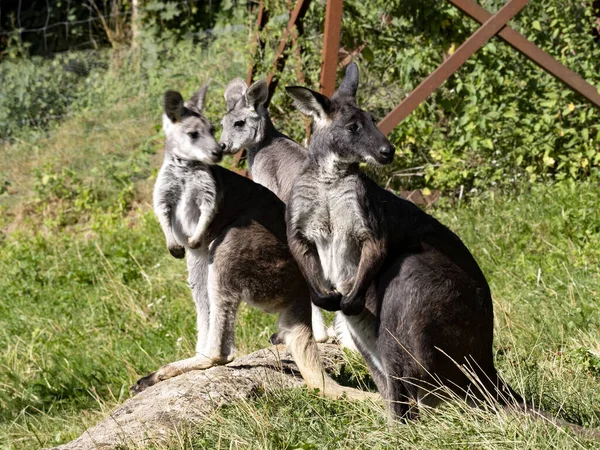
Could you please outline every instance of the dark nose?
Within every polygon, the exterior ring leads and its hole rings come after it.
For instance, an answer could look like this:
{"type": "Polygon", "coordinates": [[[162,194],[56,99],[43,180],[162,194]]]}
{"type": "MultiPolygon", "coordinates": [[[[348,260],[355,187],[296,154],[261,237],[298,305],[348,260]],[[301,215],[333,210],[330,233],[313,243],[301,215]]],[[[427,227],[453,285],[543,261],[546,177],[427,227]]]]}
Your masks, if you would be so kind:
{"type": "Polygon", "coordinates": [[[213,156],[217,157],[222,155],[222,148],[217,148],[219,149],[215,149],[211,152],[213,156]]]}
{"type": "Polygon", "coordinates": [[[391,156],[394,152],[394,146],[389,143],[385,143],[387,144],[382,145],[379,149],[380,154],[387,157],[391,156]]]}
{"type": "Polygon", "coordinates": [[[221,143],[219,144],[222,151],[225,151],[227,147],[228,146],[224,143],[221,143]]]}

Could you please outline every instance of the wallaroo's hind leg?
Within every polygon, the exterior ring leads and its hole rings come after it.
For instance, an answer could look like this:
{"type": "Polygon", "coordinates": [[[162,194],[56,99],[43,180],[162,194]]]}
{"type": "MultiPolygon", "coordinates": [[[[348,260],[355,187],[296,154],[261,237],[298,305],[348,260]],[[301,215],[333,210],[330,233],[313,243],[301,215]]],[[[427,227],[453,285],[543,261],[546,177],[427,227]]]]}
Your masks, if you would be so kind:
{"type": "Polygon", "coordinates": [[[136,384],[130,388],[132,393],[138,393],[159,382],[193,370],[203,370],[218,365],[225,364],[234,359],[234,331],[236,314],[239,306],[239,300],[227,299],[220,293],[216,273],[212,267],[204,264],[205,258],[198,257],[189,263],[190,275],[189,279],[198,313],[198,340],[196,348],[196,356],[167,364],[156,371],[138,380],[136,384]]]}
{"type": "Polygon", "coordinates": [[[286,344],[296,363],[309,389],[319,389],[321,394],[327,397],[338,398],[344,395],[352,399],[366,399],[379,400],[379,395],[341,386],[328,376],[323,368],[318,347],[311,330],[311,311],[308,305],[293,303],[280,312],[279,324],[284,333],[286,344]]]}
{"type": "Polygon", "coordinates": [[[209,256],[206,250],[203,249],[199,250],[188,250],[187,262],[188,274],[188,281],[196,309],[197,317],[197,330],[196,353],[202,354],[205,347],[209,329],[210,307],[210,300],[208,294],[207,284],[208,280],[208,266],[209,256]]]}
{"type": "Polygon", "coordinates": [[[232,361],[235,356],[235,325],[237,312],[241,301],[237,292],[224,291],[221,287],[218,270],[210,264],[208,274],[208,294],[210,301],[210,314],[208,334],[206,344],[201,354],[213,361],[213,365],[225,364],[232,361]]]}
{"type": "Polygon", "coordinates": [[[316,341],[320,343],[327,342],[329,336],[324,321],[322,314],[319,308],[315,305],[311,303],[312,323],[313,334],[316,341]]]}

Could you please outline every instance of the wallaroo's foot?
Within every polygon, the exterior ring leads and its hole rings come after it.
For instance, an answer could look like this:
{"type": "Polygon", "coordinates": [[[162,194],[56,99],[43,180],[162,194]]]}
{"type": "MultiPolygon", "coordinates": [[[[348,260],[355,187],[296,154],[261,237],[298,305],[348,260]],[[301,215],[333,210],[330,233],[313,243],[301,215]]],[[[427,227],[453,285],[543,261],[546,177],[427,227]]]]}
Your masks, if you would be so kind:
{"type": "Polygon", "coordinates": [[[168,248],[169,251],[171,255],[175,258],[179,259],[183,259],[185,256],[185,248],[182,246],[176,245],[178,246],[173,246],[168,248]]]}
{"type": "Polygon", "coordinates": [[[149,387],[152,386],[160,381],[158,377],[157,372],[153,372],[148,375],[139,379],[135,385],[131,386],[129,390],[131,395],[136,395],[143,391],[149,387]]]}
{"type": "Polygon", "coordinates": [[[208,369],[214,366],[227,364],[233,360],[235,356],[232,352],[232,355],[211,357],[199,354],[193,357],[168,364],[162,367],[155,372],[139,379],[135,385],[130,388],[130,393],[136,395],[149,387],[159,382],[191,371],[208,369]]]}

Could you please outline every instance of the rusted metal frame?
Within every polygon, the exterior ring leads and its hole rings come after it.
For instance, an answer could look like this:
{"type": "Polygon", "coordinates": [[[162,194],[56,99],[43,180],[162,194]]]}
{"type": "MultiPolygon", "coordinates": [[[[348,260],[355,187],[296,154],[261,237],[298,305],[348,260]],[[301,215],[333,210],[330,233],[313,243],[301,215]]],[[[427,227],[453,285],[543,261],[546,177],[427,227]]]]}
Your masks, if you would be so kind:
{"type": "MultiPolygon", "coordinates": [[[[596,106],[600,108],[600,94],[597,88],[587,82],[578,74],[563,65],[551,56],[542,50],[522,35],[508,26],[505,26],[497,35],[515,49],[527,57],[543,69],[572,89],[580,94],[596,106]]],[[[482,23],[489,19],[491,14],[473,0],[447,0],[467,15],[478,22],[482,23]]]]}
{"type": "Polygon", "coordinates": [[[387,135],[405,118],[412,112],[435,90],[467,61],[471,56],[488,42],[490,38],[499,32],[522,8],[526,6],[529,0],[509,0],[497,13],[493,15],[470,37],[460,46],[452,56],[445,61],[414,90],[393,110],[378,124],[380,130],[387,135]]]}
{"type": "Polygon", "coordinates": [[[268,106],[276,89],[279,79],[277,76],[284,68],[287,58],[285,51],[287,40],[293,28],[302,20],[306,13],[310,4],[310,0],[298,0],[294,9],[291,15],[287,26],[284,30],[280,42],[279,46],[276,52],[271,72],[269,74],[266,81],[269,87],[269,95],[266,104],[268,106]]]}
{"type": "Polygon", "coordinates": [[[258,51],[262,51],[265,46],[265,42],[261,38],[260,34],[266,24],[268,20],[268,12],[264,6],[264,0],[260,0],[256,23],[256,28],[255,33],[253,38],[253,42],[251,52],[251,57],[252,57],[248,71],[247,78],[247,84],[249,85],[253,82],[254,68],[255,67],[254,60],[258,51]]]}
{"type": "Polygon", "coordinates": [[[335,86],[338,56],[341,30],[343,6],[343,0],[327,0],[323,45],[322,56],[322,64],[320,80],[320,92],[327,96],[331,96],[335,90],[335,86]]]}

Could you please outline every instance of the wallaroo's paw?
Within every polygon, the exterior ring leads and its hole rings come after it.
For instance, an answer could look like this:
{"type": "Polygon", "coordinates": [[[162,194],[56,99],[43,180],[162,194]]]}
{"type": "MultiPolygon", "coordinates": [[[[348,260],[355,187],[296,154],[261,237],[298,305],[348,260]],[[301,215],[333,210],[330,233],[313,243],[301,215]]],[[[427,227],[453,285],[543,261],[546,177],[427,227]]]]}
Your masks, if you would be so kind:
{"type": "Polygon", "coordinates": [[[157,375],[157,372],[153,372],[153,373],[141,378],[137,381],[135,385],[131,386],[129,390],[131,395],[136,395],[153,385],[160,381],[157,375]]]}
{"type": "Polygon", "coordinates": [[[276,345],[285,344],[285,333],[281,331],[278,331],[270,336],[269,341],[272,345],[276,345]]]}
{"type": "Polygon", "coordinates": [[[320,293],[314,292],[311,298],[312,302],[317,306],[328,311],[339,311],[341,308],[342,294],[336,291],[331,291],[327,293],[320,293]]]}
{"type": "Polygon", "coordinates": [[[196,249],[200,247],[202,240],[200,239],[201,240],[188,239],[188,246],[192,249],[196,249]]]}
{"type": "Polygon", "coordinates": [[[182,246],[176,245],[178,246],[173,246],[168,248],[169,251],[171,255],[175,258],[179,259],[183,259],[185,256],[185,248],[182,246]]]}
{"type": "Polygon", "coordinates": [[[365,306],[365,300],[364,296],[356,297],[350,296],[342,299],[341,304],[341,309],[344,314],[348,316],[358,315],[364,310],[365,306]]]}

